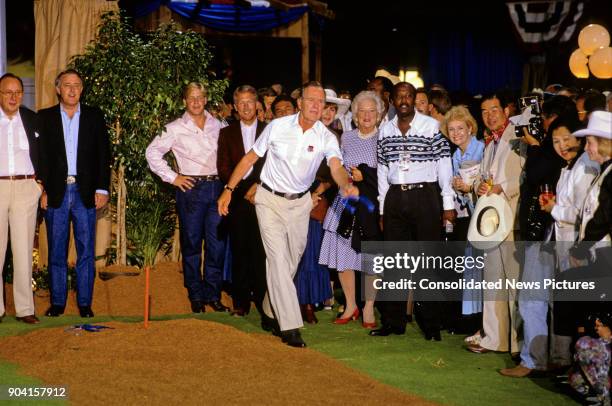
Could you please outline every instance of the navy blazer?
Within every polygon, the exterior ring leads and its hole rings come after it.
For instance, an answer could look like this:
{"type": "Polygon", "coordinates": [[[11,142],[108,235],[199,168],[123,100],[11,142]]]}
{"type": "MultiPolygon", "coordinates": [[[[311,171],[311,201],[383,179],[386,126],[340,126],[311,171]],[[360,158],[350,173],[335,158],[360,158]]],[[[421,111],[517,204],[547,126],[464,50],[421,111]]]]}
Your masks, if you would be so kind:
{"type": "Polygon", "coordinates": [[[26,107],[22,106],[19,109],[19,114],[28,140],[29,148],[29,153],[32,165],[38,178],[39,166],[39,137],[37,137],[37,120],[36,113],[26,107]]]}
{"type": "MultiPolygon", "coordinates": [[[[90,208],[95,206],[95,190],[100,189],[109,191],[110,183],[110,171],[111,163],[109,139],[106,125],[102,112],[97,108],[87,106],[81,103],[77,152],[77,183],[82,201],[85,206],[90,208]]],[[[52,107],[38,111],[38,129],[40,141],[39,166],[38,177],[42,182],[48,197],[48,206],[55,208],[60,207],[64,198],[68,168],[60,108],[59,104],[52,107]]]]}

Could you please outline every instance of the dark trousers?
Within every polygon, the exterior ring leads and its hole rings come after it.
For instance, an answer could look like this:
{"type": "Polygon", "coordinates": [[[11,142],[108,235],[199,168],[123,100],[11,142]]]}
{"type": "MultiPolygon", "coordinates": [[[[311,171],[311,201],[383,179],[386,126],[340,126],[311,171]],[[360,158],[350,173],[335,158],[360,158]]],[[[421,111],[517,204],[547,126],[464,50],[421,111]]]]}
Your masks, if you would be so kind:
{"type": "MultiPolygon", "coordinates": [[[[384,204],[383,227],[384,241],[441,241],[441,214],[439,190],[436,183],[428,183],[424,188],[402,191],[399,185],[391,185],[386,196],[384,204]]],[[[395,328],[404,329],[407,323],[406,316],[408,291],[405,291],[405,300],[380,302],[378,306],[381,316],[381,321],[383,325],[391,326],[395,328]]],[[[420,301],[415,303],[416,315],[420,322],[421,328],[427,332],[439,330],[440,326],[439,302],[420,301]]]]}
{"type": "Polygon", "coordinates": [[[210,181],[198,180],[192,189],[185,192],[177,191],[176,198],[176,203],[179,222],[181,250],[183,263],[184,285],[188,291],[189,300],[194,301],[209,302],[219,300],[222,283],[225,251],[225,238],[221,238],[219,234],[219,226],[221,219],[217,209],[217,201],[222,189],[222,183],[218,181],[210,181]],[[205,245],[204,279],[200,270],[202,259],[202,244],[203,240],[205,245]]]}
{"type": "Polygon", "coordinates": [[[67,258],[70,222],[72,221],[77,254],[76,272],[77,298],[78,306],[91,306],[95,274],[95,259],[94,255],[96,223],[96,207],[89,208],[85,207],[81,199],[77,184],[68,184],[66,189],[61,206],[57,208],[48,207],[45,216],[49,249],[49,265],[51,300],[51,304],[56,306],[65,307],[67,295],[67,258]]]}
{"type": "Polygon", "coordinates": [[[267,288],[266,279],[266,258],[256,215],[255,206],[243,198],[244,194],[237,189],[231,205],[228,220],[229,224],[230,242],[232,254],[232,284],[234,307],[249,311],[251,299],[255,302],[256,306],[260,309],[267,288]]]}

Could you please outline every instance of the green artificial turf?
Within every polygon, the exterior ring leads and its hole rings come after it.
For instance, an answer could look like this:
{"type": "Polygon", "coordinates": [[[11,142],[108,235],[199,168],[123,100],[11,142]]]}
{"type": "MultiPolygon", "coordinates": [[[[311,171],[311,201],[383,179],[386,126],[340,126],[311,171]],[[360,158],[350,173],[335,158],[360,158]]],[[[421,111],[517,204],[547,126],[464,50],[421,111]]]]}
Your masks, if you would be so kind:
{"type": "MultiPolygon", "coordinates": [[[[358,321],[342,326],[332,324],[333,311],[317,311],[318,325],[304,327],[302,334],[309,347],[336,359],[357,370],[361,371],[382,382],[438,403],[453,405],[577,405],[571,398],[560,393],[549,378],[527,378],[521,379],[502,377],[496,370],[514,365],[507,354],[473,354],[462,348],[463,336],[444,335],[441,342],[426,342],[413,322],[409,324],[405,336],[369,337],[358,321]]],[[[242,331],[267,334],[260,329],[258,312],[254,311],[246,318],[237,318],[221,313],[209,313],[194,316],[188,315],[158,317],[153,320],[163,320],[193,317],[234,326],[242,331]]],[[[13,317],[5,317],[0,327],[0,336],[24,334],[34,329],[82,323],[84,319],[74,316],[64,316],[57,318],[41,318],[42,324],[31,326],[16,322],[13,317]]],[[[0,362],[0,384],[41,384],[41,382],[18,374],[16,366],[5,362],[0,362]]],[[[133,317],[98,317],[86,322],[92,324],[111,320],[127,322],[141,321],[133,317]]],[[[334,371],[329,371],[329,381],[321,384],[342,385],[343,377],[334,375],[334,371]]]]}

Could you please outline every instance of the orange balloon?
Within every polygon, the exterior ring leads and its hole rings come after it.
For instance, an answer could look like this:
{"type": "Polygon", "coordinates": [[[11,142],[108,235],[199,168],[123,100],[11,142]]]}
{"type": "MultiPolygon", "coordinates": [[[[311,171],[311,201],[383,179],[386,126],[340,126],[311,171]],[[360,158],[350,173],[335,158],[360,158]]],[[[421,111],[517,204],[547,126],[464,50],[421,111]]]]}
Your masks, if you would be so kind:
{"type": "Polygon", "coordinates": [[[588,59],[583,53],[580,49],[576,49],[571,55],[569,59],[569,67],[572,74],[578,78],[589,78],[589,69],[587,65],[588,59]]]}
{"type": "Polygon", "coordinates": [[[590,56],[589,61],[589,67],[594,76],[600,79],[612,79],[612,47],[605,47],[597,50],[590,56]]]}
{"type": "Polygon", "coordinates": [[[603,26],[595,24],[589,24],[580,31],[578,38],[578,44],[583,53],[587,56],[591,55],[598,49],[602,47],[608,47],[610,44],[610,35],[607,30],[603,26]]]}

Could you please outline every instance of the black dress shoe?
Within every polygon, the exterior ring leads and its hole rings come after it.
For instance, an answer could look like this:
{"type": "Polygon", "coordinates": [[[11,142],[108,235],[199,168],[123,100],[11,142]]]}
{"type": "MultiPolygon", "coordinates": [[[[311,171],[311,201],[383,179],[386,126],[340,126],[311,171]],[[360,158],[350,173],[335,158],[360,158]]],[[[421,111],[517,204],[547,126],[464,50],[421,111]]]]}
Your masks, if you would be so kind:
{"type": "Polygon", "coordinates": [[[281,335],[280,330],[280,328],[277,320],[269,317],[262,313],[261,316],[261,326],[264,331],[266,331],[270,332],[275,336],[279,337],[281,335]]]}
{"type": "Polygon", "coordinates": [[[57,317],[63,314],[64,312],[64,308],[63,306],[51,305],[45,313],[45,316],[50,317],[57,317]]]}
{"type": "Polygon", "coordinates": [[[387,326],[383,326],[379,329],[373,330],[369,332],[370,337],[371,336],[388,336],[392,334],[399,335],[401,335],[405,333],[405,329],[398,328],[398,327],[387,326]]]}
{"type": "Polygon", "coordinates": [[[282,341],[290,346],[298,348],[302,348],[306,347],[306,343],[304,342],[298,329],[294,329],[292,330],[282,331],[282,341]]]}
{"type": "Polygon", "coordinates": [[[206,304],[213,308],[214,311],[217,312],[229,312],[230,310],[229,308],[225,306],[218,300],[210,302],[209,302],[206,304]]]}
{"type": "Polygon", "coordinates": [[[200,301],[191,301],[191,308],[193,313],[198,313],[205,312],[205,308],[202,302],[200,301]]]}
{"type": "Polygon", "coordinates": [[[91,308],[91,306],[79,306],[79,313],[82,318],[90,318],[94,317],[94,314],[91,308]]]}
{"type": "Polygon", "coordinates": [[[425,340],[430,341],[441,341],[441,338],[440,331],[428,331],[430,332],[425,332],[425,340]]]}

